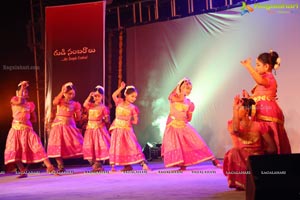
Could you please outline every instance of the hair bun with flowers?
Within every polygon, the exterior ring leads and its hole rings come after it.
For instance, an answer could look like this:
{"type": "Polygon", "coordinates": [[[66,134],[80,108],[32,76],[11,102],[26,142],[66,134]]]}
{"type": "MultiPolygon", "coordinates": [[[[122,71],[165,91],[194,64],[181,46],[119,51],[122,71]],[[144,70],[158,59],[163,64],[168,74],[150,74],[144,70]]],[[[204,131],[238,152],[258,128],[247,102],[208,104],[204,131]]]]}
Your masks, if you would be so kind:
{"type": "Polygon", "coordinates": [[[276,65],[275,63],[274,68],[276,71],[280,66],[281,60],[279,56],[276,61],[276,65]]]}
{"type": "MultiPolygon", "coordinates": [[[[277,70],[280,66],[281,60],[279,56],[278,56],[276,60],[276,63],[274,65],[274,69],[277,70]]],[[[272,58],[273,52],[272,48],[269,53],[270,53],[270,54],[272,58]]],[[[277,55],[278,55],[278,54],[277,53],[277,55]]]]}

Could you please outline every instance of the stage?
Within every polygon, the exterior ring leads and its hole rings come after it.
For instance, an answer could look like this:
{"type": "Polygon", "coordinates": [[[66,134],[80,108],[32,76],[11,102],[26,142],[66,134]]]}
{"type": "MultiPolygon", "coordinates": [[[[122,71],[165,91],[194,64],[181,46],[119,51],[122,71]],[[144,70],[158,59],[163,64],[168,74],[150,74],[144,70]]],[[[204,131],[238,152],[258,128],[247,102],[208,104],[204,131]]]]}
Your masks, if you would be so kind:
{"type": "Polygon", "coordinates": [[[245,192],[228,188],[226,178],[223,174],[222,170],[212,165],[211,161],[207,161],[200,164],[189,167],[183,172],[176,171],[177,168],[164,168],[162,160],[149,161],[149,167],[153,170],[148,172],[142,171],[140,165],[133,165],[134,171],[126,172],[120,172],[121,167],[116,166],[117,172],[110,172],[110,166],[104,165],[106,171],[99,173],[90,173],[90,167],[87,165],[78,166],[72,165],[66,166],[66,170],[65,174],[58,176],[47,174],[44,169],[29,169],[30,173],[27,178],[17,179],[16,173],[9,173],[5,174],[2,172],[0,176],[0,199],[11,200],[20,199],[24,200],[41,199],[51,200],[62,199],[82,199],[86,200],[101,199],[151,199],[155,200],[162,199],[210,199],[223,200],[227,199],[236,200],[245,199],[245,192]]]}

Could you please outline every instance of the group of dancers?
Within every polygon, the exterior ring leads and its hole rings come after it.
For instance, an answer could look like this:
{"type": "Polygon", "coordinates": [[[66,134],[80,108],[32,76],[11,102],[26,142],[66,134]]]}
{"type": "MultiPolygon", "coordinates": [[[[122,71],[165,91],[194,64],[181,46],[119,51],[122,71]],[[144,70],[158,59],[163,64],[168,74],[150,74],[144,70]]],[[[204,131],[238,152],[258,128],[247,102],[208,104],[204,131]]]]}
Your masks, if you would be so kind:
{"type": "MultiPolygon", "coordinates": [[[[13,122],[7,138],[5,153],[5,164],[16,163],[20,173],[19,178],[27,177],[26,169],[22,163],[35,163],[43,161],[47,167],[47,171],[53,173],[61,173],[65,171],[63,159],[82,157],[92,165],[92,172],[104,171],[101,161],[108,160],[111,166],[111,170],[115,171],[115,165],[124,165],[123,171],[130,171],[134,169],[130,165],[140,163],[143,170],[150,170],[146,162],[145,157],[135,135],[132,125],[137,124],[139,119],[139,108],[133,104],[137,98],[138,92],[134,86],[127,86],[123,81],[120,86],[112,95],[113,100],[116,106],[116,115],[114,120],[107,131],[106,125],[110,120],[110,113],[108,108],[103,104],[104,92],[104,88],[98,85],[89,95],[83,104],[84,108],[88,110],[88,121],[84,137],[76,126],[76,121],[80,120],[81,116],[81,106],[79,102],[74,101],[75,93],[74,85],[70,82],[63,85],[61,91],[53,100],[53,105],[56,106],[56,114],[51,126],[48,139],[47,152],[44,149],[40,139],[33,129],[31,122],[34,115],[34,106],[33,102],[28,102],[28,89],[29,85],[27,81],[23,81],[18,84],[17,95],[12,98],[11,103],[13,115],[13,122]],[[55,158],[57,165],[57,169],[50,163],[49,158],[55,158]],[[124,90],[125,99],[118,96],[124,90]]],[[[186,166],[196,164],[207,160],[212,159],[214,165],[220,166],[219,162],[196,131],[187,123],[191,120],[194,105],[186,96],[191,93],[192,86],[189,79],[183,78],[169,96],[171,106],[170,113],[163,141],[162,152],[166,167],[171,167],[178,166],[181,170],[185,170],[186,166]]]]}
{"type": "Polygon", "coordinates": [[[276,101],[277,99],[277,82],[272,72],[280,67],[280,58],[277,52],[271,50],[270,52],[263,53],[258,56],[256,60],[256,65],[254,68],[251,64],[251,59],[247,59],[241,62],[256,83],[255,87],[252,90],[250,95],[243,89],[241,98],[239,94],[235,96],[233,102],[233,117],[228,123],[228,130],[231,136],[234,147],[225,153],[223,165],[223,171],[227,178],[229,187],[239,190],[246,190],[246,177],[249,172],[247,170],[247,163],[248,157],[252,155],[275,154],[291,154],[291,147],[284,125],[284,116],[282,111],[276,101]]]}
{"type": "MultiPolygon", "coordinates": [[[[63,85],[59,94],[54,98],[53,103],[56,108],[56,114],[51,126],[48,138],[47,152],[45,150],[40,139],[33,129],[31,122],[34,118],[34,103],[27,101],[29,83],[23,80],[18,86],[17,93],[11,100],[13,118],[12,125],[7,138],[5,153],[5,164],[15,163],[20,171],[19,178],[27,177],[26,169],[22,163],[31,163],[44,162],[48,172],[56,174],[65,171],[63,159],[82,157],[91,164],[93,172],[103,171],[102,161],[109,160],[112,171],[116,171],[115,165],[123,165],[122,171],[131,171],[133,164],[141,164],[143,170],[150,170],[145,159],[142,149],[134,133],[133,125],[139,124],[139,108],[134,104],[138,95],[137,89],[133,86],[128,86],[123,82],[112,95],[116,107],[115,118],[108,129],[105,125],[110,122],[110,113],[108,108],[103,104],[104,88],[98,85],[88,96],[82,106],[88,110],[88,121],[84,137],[77,127],[75,122],[81,119],[81,104],[73,100],[75,96],[74,85],[70,82],[63,85]],[[57,168],[52,165],[48,158],[56,158],[57,168]],[[120,97],[123,90],[125,98],[120,97]]],[[[162,142],[161,153],[166,167],[179,167],[179,170],[186,170],[186,167],[209,160],[217,167],[223,167],[223,171],[228,180],[229,187],[241,190],[245,189],[246,174],[228,172],[247,171],[246,163],[249,155],[274,154],[284,154],[291,153],[291,149],[287,135],[284,128],[284,119],[282,111],[276,102],[277,83],[272,71],[280,65],[280,59],[276,51],[260,54],[256,61],[256,68],[252,67],[250,58],[241,62],[257,84],[250,95],[243,89],[242,98],[238,94],[233,100],[233,117],[228,123],[228,129],[232,137],[233,147],[225,154],[223,166],[219,162],[200,135],[190,124],[195,106],[187,96],[192,92],[192,82],[187,77],[180,80],[169,96],[170,110],[162,142]]]]}
{"type": "Polygon", "coordinates": [[[147,165],[141,148],[133,131],[132,124],[138,123],[138,108],[133,103],[136,99],[137,95],[137,91],[134,86],[127,86],[124,92],[125,99],[119,98],[118,95],[125,87],[124,81],[119,88],[113,94],[113,99],[116,105],[116,117],[108,131],[105,124],[109,121],[109,110],[103,103],[104,90],[102,86],[96,86],[94,90],[88,96],[83,105],[88,111],[88,121],[84,137],[80,131],[76,126],[76,121],[81,120],[81,104],[73,100],[75,96],[75,88],[71,81],[63,85],[61,91],[53,100],[53,105],[56,106],[56,114],[51,126],[48,138],[47,153],[44,148],[39,137],[34,131],[30,120],[34,117],[34,103],[27,101],[29,84],[26,80],[19,83],[16,96],[11,99],[11,103],[13,115],[13,122],[7,138],[5,153],[5,164],[15,163],[20,171],[18,178],[23,178],[28,176],[27,170],[22,163],[37,163],[43,161],[47,167],[47,171],[54,174],[59,174],[65,171],[63,159],[82,157],[92,165],[92,172],[98,172],[104,170],[100,162],[109,159],[113,171],[115,171],[114,165],[124,165],[123,171],[132,170],[131,164],[141,163],[143,170],[149,170],[147,165]],[[55,158],[57,165],[57,169],[50,163],[49,158],[55,158]]]}

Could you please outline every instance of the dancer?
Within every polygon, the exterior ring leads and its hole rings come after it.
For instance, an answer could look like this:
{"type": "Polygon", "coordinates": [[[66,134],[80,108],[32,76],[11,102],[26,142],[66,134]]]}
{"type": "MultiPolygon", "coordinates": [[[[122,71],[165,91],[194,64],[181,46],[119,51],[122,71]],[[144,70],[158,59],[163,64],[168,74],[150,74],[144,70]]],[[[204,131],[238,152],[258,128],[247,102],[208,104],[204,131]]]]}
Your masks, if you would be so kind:
{"type": "Polygon", "coordinates": [[[133,170],[132,164],[140,163],[143,170],[150,170],[146,164],[144,155],[136,137],[132,125],[138,124],[138,117],[139,111],[137,107],[133,104],[136,100],[138,93],[134,86],[127,86],[124,93],[126,99],[119,98],[118,96],[125,87],[127,85],[122,81],[120,87],[111,95],[116,105],[116,114],[115,119],[109,129],[111,133],[111,144],[109,154],[110,159],[110,163],[112,166],[112,171],[114,171],[114,165],[124,165],[123,171],[129,171],[133,170]]]}
{"type": "Polygon", "coordinates": [[[192,88],[192,84],[190,80],[186,78],[183,78],[169,96],[170,108],[170,112],[167,121],[166,127],[163,138],[161,153],[166,167],[180,166],[180,170],[185,170],[187,166],[193,165],[208,160],[212,160],[214,165],[218,167],[222,166],[212,153],[204,141],[194,128],[189,124],[192,118],[192,114],[194,110],[194,105],[187,97],[191,92],[192,88]]]}
{"type": "Polygon", "coordinates": [[[92,166],[92,171],[94,172],[103,171],[104,169],[102,166],[101,161],[109,159],[110,136],[106,128],[105,123],[109,123],[110,120],[109,115],[109,111],[107,107],[103,104],[104,88],[99,85],[95,87],[94,91],[89,94],[83,105],[88,111],[88,123],[86,129],[85,136],[84,134],[83,153],[84,159],[89,161],[92,166]]]}
{"type": "Polygon", "coordinates": [[[29,85],[28,81],[23,81],[18,84],[18,88],[16,92],[16,96],[12,97],[11,101],[11,105],[13,118],[12,125],[7,137],[6,144],[5,153],[5,164],[14,163],[16,164],[20,172],[18,178],[24,178],[28,176],[26,169],[22,163],[34,163],[43,162],[47,168],[47,173],[55,173],[55,169],[51,164],[46,153],[39,137],[33,129],[31,121],[36,123],[35,107],[34,103],[27,101],[29,97],[28,89],[29,85]]]}
{"type": "MultiPolygon", "coordinates": [[[[255,121],[256,120],[265,122],[268,126],[270,132],[277,146],[278,154],[291,154],[291,148],[289,140],[286,131],[284,127],[284,116],[282,111],[276,101],[277,99],[277,83],[275,78],[272,73],[272,69],[277,70],[280,65],[280,59],[277,52],[271,50],[270,53],[264,53],[260,54],[256,60],[256,68],[254,69],[251,65],[251,60],[250,58],[240,62],[248,71],[256,83],[256,86],[252,89],[252,93],[251,98],[256,102],[257,112],[255,121]]],[[[244,96],[246,97],[251,96],[244,90],[244,96]]]]}
{"type": "Polygon", "coordinates": [[[73,83],[69,82],[62,86],[61,92],[54,98],[53,103],[54,106],[57,106],[57,110],[55,118],[51,126],[51,129],[49,135],[48,146],[47,151],[50,158],[55,158],[58,165],[58,172],[65,172],[63,158],[74,158],[82,156],[82,152],[83,136],[77,128],[75,122],[81,119],[81,107],[80,103],[73,101],[75,94],[73,83]]]}
{"type": "Polygon", "coordinates": [[[245,98],[240,99],[239,94],[234,98],[233,107],[233,116],[232,120],[228,122],[228,129],[232,138],[233,148],[228,151],[224,156],[223,171],[224,175],[227,176],[229,188],[235,188],[238,190],[245,190],[246,182],[246,177],[249,172],[247,170],[247,161],[249,156],[252,155],[273,154],[276,153],[276,146],[272,138],[268,132],[268,130],[265,124],[261,122],[254,121],[253,119],[255,112],[253,105],[255,104],[254,100],[245,98]]]}

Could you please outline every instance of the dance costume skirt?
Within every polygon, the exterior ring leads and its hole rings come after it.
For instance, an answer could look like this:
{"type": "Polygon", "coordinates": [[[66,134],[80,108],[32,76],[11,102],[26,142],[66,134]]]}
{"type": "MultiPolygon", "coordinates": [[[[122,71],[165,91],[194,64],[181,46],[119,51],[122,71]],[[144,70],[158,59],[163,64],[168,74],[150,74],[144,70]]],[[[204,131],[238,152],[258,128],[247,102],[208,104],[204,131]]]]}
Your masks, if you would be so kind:
{"type": "Polygon", "coordinates": [[[48,146],[47,151],[49,157],[52,158],[56,158],[60,157],[63,158],[72,158],[81,157],[83,153],[82,154],[83,137],[79,130],[74,124],[69,125],[71,124],[55,123],[57,124],[53,124],[49,134],[48,146]]]}
{"type": "Polygon", "coordinates": [[[202,138],[192,126],[187,123],[179,126],[171,123],[167,125],[163,138],[162,149],[161,149],[164,162],[166,167],[179,166],[187,166],[195,164],[214,158],[213,154],[206,144],[202,138]]]}
{"type": "Polygon", "coordinates": [[[266,100],[261,100],[256,102],[256,120],[259,121],[263,122],[268,126],[269,130],[269,132],[273,138],[276,144],[278,154],[290,154],[291,152],[291,148],[289,140],[286,131],[284,127],[284,116],[282,111],[278,105],[276,101],[266,100]]]}
{"type": "Polygon", "coordinates": [[[105,126],[101,127],[92,129],[87,129],[84,136],[83,151],[83,155],[85,160],[92,160],[96,161],[105,160],[109,159],[110,138],[110,136],[105,126]]]}
{"type": "Polygon", "coordinates": [[[110,163],[110,164],[119,165],[127,165],[139,163],[145,160],[145,158],[140,145],[134,133],[132,128],[115,128],[111,130],[111,144],[109,153],[110,163]]]}
{"type": "Polygon", "coordinates": [[[13,123],[12,127],[9,132],[8,135],[6,143],[5,156],[5,164],[12,163],[16,161],[20,161],[24,163],[37,163],[47,159],[47,155],[39,137],[34,131],[32,127],[27,125],[13,123]]]}

